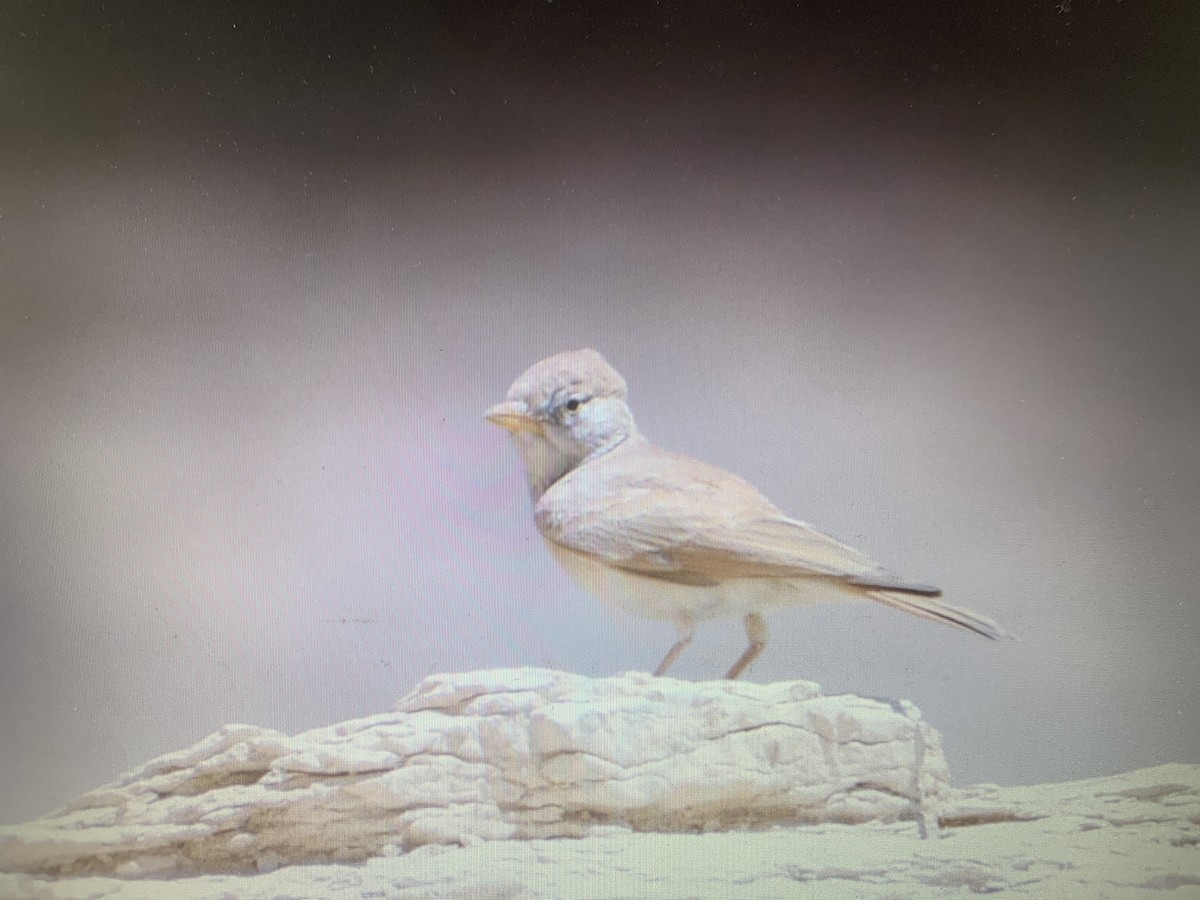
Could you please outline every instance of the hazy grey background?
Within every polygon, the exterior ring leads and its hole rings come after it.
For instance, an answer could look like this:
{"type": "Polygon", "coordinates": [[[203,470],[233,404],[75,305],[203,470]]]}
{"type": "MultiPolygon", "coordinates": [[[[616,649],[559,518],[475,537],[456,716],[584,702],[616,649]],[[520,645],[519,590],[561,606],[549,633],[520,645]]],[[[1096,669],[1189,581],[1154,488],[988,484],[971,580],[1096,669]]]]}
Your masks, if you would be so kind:
{"type": "MultiPolygon", "coordinates": [[[[941,730],[958,781],[1042,782],[1200,758],[1197,643],[1200,236],[1198,34],[1190,6],[1040,2],[982,14],[961,3],[867,19],[822,5],[806,20],[724,5],[656,6],[641,19],[605,20],[572,3],[510,3],[464,13],[315,11],[296,5],[151,10],[5,4],[0,27],[0,822],[39,815],[128,767],[238,720],[292,731],[386,709],[429,672],[539,664],[599,675],[652,666],[673,640],[672,628],[607,612],[558,572],[534,531],[518,457],[481,413],[529,363],[559,350],[595,346],[627,377],[638,422],[652,439],[742,473],[783,507],[1018,632],[1021,643],[991,644],[879,608],[831,607],[774,614],[771,643],[751,679],[817,679],[826,690],[912,698],[941,730]]],[[[707,624],[672,675],[694,679],[720,674],[744,646],[740,622],[707,624]]]]}

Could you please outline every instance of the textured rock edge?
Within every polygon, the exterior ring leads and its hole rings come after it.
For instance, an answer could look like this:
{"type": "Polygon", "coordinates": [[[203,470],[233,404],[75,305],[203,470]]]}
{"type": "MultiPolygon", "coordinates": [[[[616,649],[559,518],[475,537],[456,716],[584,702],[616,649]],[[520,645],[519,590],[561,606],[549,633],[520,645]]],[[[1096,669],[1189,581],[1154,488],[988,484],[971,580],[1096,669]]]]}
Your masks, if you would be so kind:
{"type": "Polygon", "coordinates": [[[40,821],[0,829],[0,870],[57,876],[112,875],[128,878],[226,872],[260,872],[295,863],[350,862],[400,854],[428,844],[468,846],[483,841],[593,836],[622,831],[705,832],[799,824],[889,822],[912,818],[923,832],[936,827],[938,808],[951,796],[940,737],[911,704],[849,696],[823,697],[815,683],[686,682],[631,673],[600,680],[542,669],[511,669],[430,676],[398,704],[397,710],[291,736],[248,725],[229,725],[191,747],[158,757],[40,821]]]}

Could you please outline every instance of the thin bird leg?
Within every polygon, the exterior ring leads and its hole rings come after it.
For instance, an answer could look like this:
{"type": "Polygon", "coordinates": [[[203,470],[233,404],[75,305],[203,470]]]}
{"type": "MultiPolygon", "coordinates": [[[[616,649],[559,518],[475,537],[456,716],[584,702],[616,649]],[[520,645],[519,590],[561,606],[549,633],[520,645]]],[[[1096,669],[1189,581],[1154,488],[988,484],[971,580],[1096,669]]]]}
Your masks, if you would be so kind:
{"type": "Polygon", "coordinates": [[[737,678],[765,648],[768,638],[768,627],[762,616],[756,613],[750,613],[744,618],[745,630],[750,642],[746,649],[729,670],[725,677],[732,680],[737,678]]]}
{"type": "Polygon", "coordinates": [[[678,641],[672,646],[654,672],[654,676],[663,676],[678,657],[688,646],[692,642],[694,631],[694,623],[688,623],[676,623],[677,630],[680,636],[678,641]]]}

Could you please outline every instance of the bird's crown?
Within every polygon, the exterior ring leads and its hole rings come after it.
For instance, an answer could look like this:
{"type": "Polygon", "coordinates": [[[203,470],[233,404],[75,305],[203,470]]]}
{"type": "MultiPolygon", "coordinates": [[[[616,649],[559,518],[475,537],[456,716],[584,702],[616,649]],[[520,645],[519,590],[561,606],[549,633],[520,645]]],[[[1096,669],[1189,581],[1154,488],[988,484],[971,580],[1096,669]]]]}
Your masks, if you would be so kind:
{"type": "Polygon", "coordinates": [[[627,396],[626,382],[618,372],[612,368],[600,353],[592,348],[559,353],[535,363],[513,382],[506,395],[506,400],[524,402],[530,411],[545,409],[556,395],[565,391],[580,391],[592,396],[611,396],[623,399],[627,396]]]}

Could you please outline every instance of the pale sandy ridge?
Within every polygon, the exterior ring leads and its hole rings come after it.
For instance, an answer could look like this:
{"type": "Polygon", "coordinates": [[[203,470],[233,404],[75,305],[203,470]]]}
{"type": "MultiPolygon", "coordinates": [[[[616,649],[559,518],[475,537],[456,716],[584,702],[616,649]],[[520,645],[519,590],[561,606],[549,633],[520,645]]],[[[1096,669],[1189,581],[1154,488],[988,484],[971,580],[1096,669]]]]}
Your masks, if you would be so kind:
{"type": "Polygon", "coordinates": [[[939,897],[1001,890],[1014,897],[1200,896],[1200,766],[1171,765],[1088,781],[1026,787],[951,787],[939,736],[909,703],[822,696],[815,684],[692,683],[632,674],[597,680],[548,670],[516,669],[433,676],[402,700],[397,711],[291,736],[251,726],[228,726],[190,748],[158,758],[36,823],[0,828],[0,898],[565,897],[939,897]]]}

